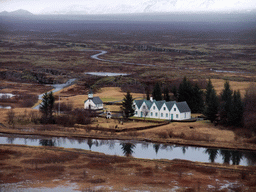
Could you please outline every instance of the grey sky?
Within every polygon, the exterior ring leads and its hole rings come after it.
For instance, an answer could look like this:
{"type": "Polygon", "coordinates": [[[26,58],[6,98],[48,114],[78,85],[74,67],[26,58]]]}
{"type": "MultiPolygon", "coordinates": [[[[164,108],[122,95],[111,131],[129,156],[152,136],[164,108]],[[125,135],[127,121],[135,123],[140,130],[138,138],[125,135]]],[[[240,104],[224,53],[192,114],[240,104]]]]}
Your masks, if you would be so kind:
{"type": "Polygon", "coordinates": [[[13,11],[19,9],[24,9],[29,11],[35,14],[96,14],[119,13],[139,13],[164,12],[197,12],[226,11],[224,12],[235,11],[248,11],[256,9],[256,0],[106,0],[40,0],[0,0],[0,11],[13,11]]]}

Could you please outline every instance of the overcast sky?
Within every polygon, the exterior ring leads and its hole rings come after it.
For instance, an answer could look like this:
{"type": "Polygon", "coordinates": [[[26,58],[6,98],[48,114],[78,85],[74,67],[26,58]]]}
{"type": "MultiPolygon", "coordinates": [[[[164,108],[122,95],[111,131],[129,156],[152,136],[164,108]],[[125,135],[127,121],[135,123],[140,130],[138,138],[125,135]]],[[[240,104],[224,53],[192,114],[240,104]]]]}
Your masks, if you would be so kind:
{"type": "Polygon", "coordinates": [[[6,11],[10,12],[19,9],[24,9],[29,11],[35,14],[63,14],[67,13],[90,14],[96,14],[119,13],[140,13],[144,12],[148,13],[155,12],[196,12],[201,11],[199,12],[223,11],[227,12],[234,11],[248,11],[256,9],[256,0],[0,0],[0,11],[6,11]]]}

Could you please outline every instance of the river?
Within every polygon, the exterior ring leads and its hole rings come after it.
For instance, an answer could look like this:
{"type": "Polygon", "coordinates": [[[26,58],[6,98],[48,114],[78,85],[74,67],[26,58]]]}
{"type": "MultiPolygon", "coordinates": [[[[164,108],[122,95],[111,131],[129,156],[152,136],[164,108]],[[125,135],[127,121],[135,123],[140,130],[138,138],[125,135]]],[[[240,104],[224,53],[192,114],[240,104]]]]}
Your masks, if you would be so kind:
{"type": "Polygon", "coordinates": [[[131,156],[136,158],[153,159],[167,159],[169,160],[178,159],[201,162],[208,163],[223,163],[246,166],[250,165],[255,166],[256,164],[256,152],[241,151],[237,150],[216,149],[210,148],[196,147],[184,146],[159,144],[146,142],[113,140],[82,139],[60,138],[55,137],[53,138],[29,136],[22,136],[0,135],[0,144],[14,144],[18,145],[39,146],[52,146],[59,147],[80,149],[89,150],[96,152],[100,152],[109,155],[127,156],[131,156]]]}

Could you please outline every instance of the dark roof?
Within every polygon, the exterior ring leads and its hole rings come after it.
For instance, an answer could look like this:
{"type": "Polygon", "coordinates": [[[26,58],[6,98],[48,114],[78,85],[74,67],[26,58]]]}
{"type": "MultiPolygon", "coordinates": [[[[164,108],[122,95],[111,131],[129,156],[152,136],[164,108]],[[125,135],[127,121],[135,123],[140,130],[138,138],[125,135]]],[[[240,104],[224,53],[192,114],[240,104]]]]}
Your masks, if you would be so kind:
{"type": "Polygon", "coordinates": [[[144,100],[146,105],[147,105],[148,109],[150,109],[153,103],[152,101],[148,100],[144,100]]]}
{"type": "Polygon", "coordinates": [[[182,102],[180,102],[176,103],[177,106],[181,114],[182,113],[187,112],[191,112],[191,111],[186,101],[182,102]]]}
{"type": "Polygon", "coordinates": [[[138,108],[140,108],[144,100],[135,100],[135,102],[138,108]]]}
{"type": "Polygon", "coordinates": [[[157,107],[159,111],[163,105],[166,101],[164,100],[160,100],[162,101],[155,101],[156,107],[157,105],[157,107]]]}
{"type": "Polygon", "coordinates": [[[93,97],[92,101],[96,104],[103,104],[102,100],[98,97],[93,97]]]}
{"type": "Polygon", "coordinates": [[[176,102],[177,101],[170,101],[165,103],[167,104],[166,105],[169,111],[171,110],[173,106],[176,102]]]}
{"type": "Polygon", "coordinates": [[[171,101],[167,102],[165,100],[157,101],[154,100],[153,102],[149,100],[137,100],[133,101],[135,102],[138,108],[140,108],[144,101],[147,106],[149,110],[154,102],[159,110],[160,110],[164,103],[165,103],[169,111],[170,110],[171,110],[174,104],[176,104],[178,109],[180,112],[181,113],[187,112],[191,112],[191,111],[186,101],[182,102],[171,101]]]}

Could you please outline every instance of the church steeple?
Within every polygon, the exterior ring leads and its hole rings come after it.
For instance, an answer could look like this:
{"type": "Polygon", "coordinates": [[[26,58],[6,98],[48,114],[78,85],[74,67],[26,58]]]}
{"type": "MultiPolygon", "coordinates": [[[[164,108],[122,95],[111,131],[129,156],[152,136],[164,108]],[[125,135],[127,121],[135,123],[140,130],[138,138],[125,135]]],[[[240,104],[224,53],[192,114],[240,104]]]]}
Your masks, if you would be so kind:
{"type": "Polygon", "coordinates": [[[88,99],[93,99],[93,93],[91,89],[90,88],[88,95],[88,99]]]}

